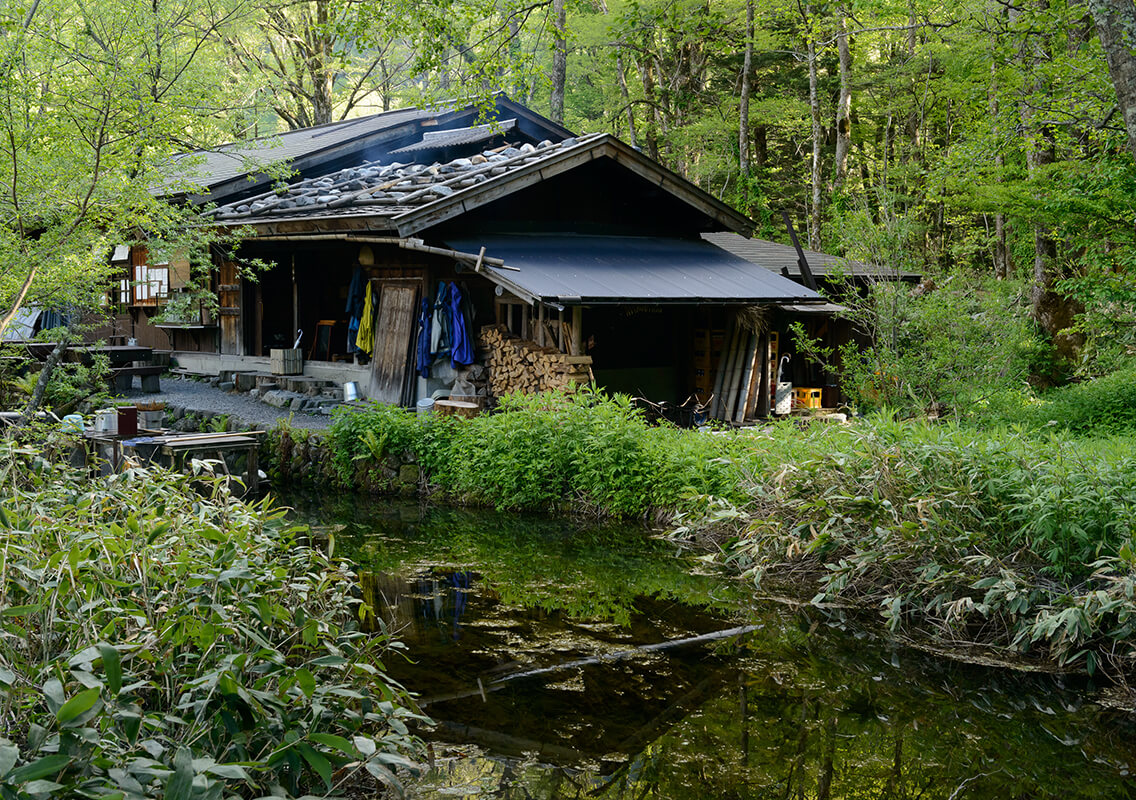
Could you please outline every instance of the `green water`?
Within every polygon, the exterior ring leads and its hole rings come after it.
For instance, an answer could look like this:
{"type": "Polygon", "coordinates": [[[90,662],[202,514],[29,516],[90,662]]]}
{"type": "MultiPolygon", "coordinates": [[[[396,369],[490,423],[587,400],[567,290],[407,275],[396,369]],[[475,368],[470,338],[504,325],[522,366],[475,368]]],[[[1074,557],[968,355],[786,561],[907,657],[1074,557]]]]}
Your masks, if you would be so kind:
{"type": "Polygon", "coordinates": [[[1079,678],[1027,674],[957,663],[889,644],[872,629],[838,624],[814,611],[751,603],[742,587],[641,529],[579,524],[515,515],[362,503],[353,499],[299,513],[334,534],[336,550],[359,564],[364,595],[398,631],[410,658],[388,660],[391,675],[419,694],[426,712],[440,724],[431,733],[434,766],[410,785],[413,798],[593,798],[699,800],[714,798],[1136,798],[1136,718],[1109,703],[1115,693],[1079,678]],[[675,642],[743,626],[757,628],[747,634],[671,646],[675,642]]]}

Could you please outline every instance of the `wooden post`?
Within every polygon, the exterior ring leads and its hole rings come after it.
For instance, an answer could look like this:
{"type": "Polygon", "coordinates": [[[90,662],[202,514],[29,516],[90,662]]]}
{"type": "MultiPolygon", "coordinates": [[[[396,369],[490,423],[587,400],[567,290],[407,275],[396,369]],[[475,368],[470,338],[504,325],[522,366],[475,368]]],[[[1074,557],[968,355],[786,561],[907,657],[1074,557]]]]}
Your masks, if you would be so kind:
{"type": "Polygon", "coordinates": [[[558,313],[557,338],[557,343],[558,349],[563,353],[565,349],[564,336],[564,310],[562,306],[558,313]]]}
{"type": "Polygon", "coordinates": [[[761,369],[756,410],[757,417],[768,418],[770,411],[770,337],[767,330],[760,337],[760,346],[761,369]]]}
{"type": "Polygon", "coordinates": [[[574,355],[584,355],[583,350],[582,323],[582,306],[577,305],[572,307],[572,349],[574,355]]]}
{"type": "Polygon", "coordinates": [[[740,389],[740,393],[734,417],[735,422],[744,423],[752,392],[755,361],[757,356],[758,336],[749,334],[745,354],[740,389]]]}
{"type": "Polygon", "coordinates": [[[545,308],[543,303],[538,303],[537,305],[538,315],[536,340],[539,345],[544,346],[546,341],[546,337],[544,328],[545,312],[545,308]]]}
{"type": "Polygon", "coordinates": [[[292,309],[293,311],[293,319],[292,342],[298,337],[299,325],[299,299],[298,286],[296,281],[295,258],[293,254],[292,259],[292,267],[291,271],[293,295],[292,309]]]}

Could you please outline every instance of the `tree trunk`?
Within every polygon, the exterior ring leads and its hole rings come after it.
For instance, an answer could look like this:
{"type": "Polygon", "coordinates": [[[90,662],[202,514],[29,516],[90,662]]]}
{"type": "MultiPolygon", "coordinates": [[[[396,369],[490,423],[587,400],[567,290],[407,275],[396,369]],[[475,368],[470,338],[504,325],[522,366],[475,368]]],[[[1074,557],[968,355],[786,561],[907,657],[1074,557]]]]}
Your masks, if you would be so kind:
{"type": "Polygon", "coordinates": [[[649,158],[659,161],[659,145],[658,141],[659,129],[658,123],[659,117],[653,70],[650,55],[645,55],[640,63],[641,77],[645,96],[650,107],[645,136],[649,158]]]}
{"type": "Polygon", "coordinates": [[[634,110],[630,100],[630,96],[626,76],[626,72],[621,48],[617,53],[616,61],[617,73],[622,99],[624,103],[626,111],[628,127],[628,134],[631,146],[638,146],[638,138],[637,134],[634,110]]]}
{"type": "Polygon", "coordinates": [[[741,79],[741,88],[739,102],[739,169],[743,182],[749,172],[750,168],[749,105],[751,90],[751,75],[753,51],[754,25],[754,9],[753,0],[746,0],[746,38],[741,79]]]}
{"type": "MultiPolygon", "coordinates": [[[[1031,313],[1035,320],[1052,338],[1058,354],[1066,360],[1072,360],[1079,345],[1079,337],[1063,333],[1073,322],[1078,309],[1074,302],[1056,291],[1056,284],[1061,277],[1057,257],[1057,247],[1050,228],[1043,224],[1034,224],[1035,252],[1031,291],[1031,313]]],[[[1021,116],[1026,135],[1026,161],[1030,180],[1039,179],[1045,167],[1057,160],[1054,134],[1051,126],[1037,120],[1037,114],[1029,97],[1025,97],[1022,104],[1021,116]]],[[[1037,97],[1046,94],[1049,88],[1039,69],[1051,51],[1047,34],[1036,34],[1045,37],[1040,48],[1030,48],[1034,54],[1025,65],[1036,77],[1027,90],[1037,97]]],[[[1037,7],[1043,11],[1048,9],[1050,0],[1037,0],[1037,7]]]]}
{"type": "Polygon", "coordinates": [[[566,79],[566,62],[567,50],[565,37],[566,33],[566,15],[565,0],[553,0],[553,12],[555,16],[551,80],[550,117],[555,123],[564,124],[564,98],[566,79]]]}
{"type": "Polygon", "coordinates": [[[1122,112],[1130,150],[1136,159],[1136,4],[1131,0],[1089,0],[1089,4],[1117,95],[1119,107],[1122,112]]]}
{"type": "Polygon", "coordinates": [[[26,426],[38,409],[41,403],[51,376],[68,345],[68,337],[64,336],[56,345],[47,358],[41,370],[29,401],[22,415],[21,424],[26,426]]]}
{"type": "MultiPolygon", "coordinates": [[[[995,226],[993,250],[993,263],[995,277],[1000,280],[1007,278],[1010,272],[1010,258],[1007,240],[1005,215],[1000,211],[995,213],[994,222],[995,226]]],[[[994,150],[995,154],[994,159],[997,174],[996,179],[1001,184],[1005,160],[1001,144],[999,117],[999,101],[997,91],[997,65],[992,60],[991,69],[991,84],[989,94],[989,106],[995,141],[994,150]]]]}
{"type": "Polygon", "coordinates": [[[310,47],[310,59],[311,77],[313,84],[313,114],[312,125],[321,125],[333,122],[334,89],[335,70],[333,52],[331,22],[328,8],[330,0],[316,0],[316,25],[312,35],[315,40],[310,47]]]}
{"type": "Polygon", "coordinates": [[[820,250],[822,185],[821,180],[821,166],[822,128],[818,92],[818,73],[816,45],[812,32],[808,31],[807,58],[809,85],[809,102],[811,115],[812,135],[811,180],[811,198],[808,235],[809,249],[820,250]]]}
{"type": "Polygon", "coordinates": [[[851,75],[852,61],[848,39],[846,8],[842,6],[838,13],[838,25],[837,42],[839,61],[840,88],[836,114],[836,128],[834,188],[837,192],[843,191],[846,182],[848,157],[851,147],[851,75]]]}

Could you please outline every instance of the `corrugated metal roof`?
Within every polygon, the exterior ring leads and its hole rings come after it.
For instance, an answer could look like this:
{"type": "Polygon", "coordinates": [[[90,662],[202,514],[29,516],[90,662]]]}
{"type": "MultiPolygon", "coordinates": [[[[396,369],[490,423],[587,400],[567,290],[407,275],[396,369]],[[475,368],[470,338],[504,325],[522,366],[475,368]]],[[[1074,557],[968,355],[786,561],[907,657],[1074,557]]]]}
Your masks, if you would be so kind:
{"type": "MultiPolygon", "coordinates": [[[[748,239],[738,234],[729,232],[702,233],[703,239],[739,257],[779,274],[786,268],[790,276],[800,276],[800,271],[796,249],[791,246],[760,239],[748,239]]],[[[901,272],[884,266],[855,261],[805,249],[805,256],[814,275],[821,277],[833,274],[850,274],[857,277],[869,277],[908,280],[917,280],[921,277],[915,273],[901,272]]]]}
{"type": "Polygon", "coordinates": [[[618,302],[661,303],[752,303],[820,301],[818,294],[792,281],[762,269],[711,244],[693,240],[667,238],[558,235],[502,235],[447,240],[447,244],[457,250],[476,254],[484,245],[487,256],[503,259],[506,265],[519,268],[519,272],[482,267],[494,281],[536,299],[564,304],[594,304],[618,302]]]}
{"type": "Polygon", "coordinates": [[[176,157],[184,164],[186,176],[207,186],[213,186],[242,176],[266,164],[297,159],[363,137],[375,134],[415,120],[431,118],[447,110],[411,108],[386,112],[305,129],[285,132],[239,145],[226,145],[215,150],[190,152],[176,157]]]}
{"type": "Polygon", "coordinates": [[[424,132],[420,141],[391,151],[391,155],[397,155],[485,142],[516,128],[516,119],[508,119],[494,123],[443,131],[430,131],[424,132]]]}

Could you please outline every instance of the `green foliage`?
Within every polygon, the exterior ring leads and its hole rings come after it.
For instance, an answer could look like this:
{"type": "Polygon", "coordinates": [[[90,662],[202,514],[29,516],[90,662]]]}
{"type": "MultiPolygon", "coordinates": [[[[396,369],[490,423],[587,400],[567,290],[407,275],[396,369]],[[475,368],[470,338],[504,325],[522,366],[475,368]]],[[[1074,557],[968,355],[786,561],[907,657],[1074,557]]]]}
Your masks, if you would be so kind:
{"type": "Polygon", "coordinates": [[[689,504],[695,497],[712,494],[736,496],[737,475],[731,461],[735,438],[649,425],[627,396],[609,396],[585,391],[572,394],[517,395],[503,398],[500,413],[472,418],[434,418],[424,423],[401,409],[380,404],[337,412],[329,437],[338,474],[347,483],[360,463],[375,465],[388,455],[417,460],[432,485],[460,499],[505,509],[583,508],[613,516],[642,516],[656,509],[676,509],[689,504]]]}
{"type": "Polygon", "coordinates": [[[1115,435],[1136,430],[1136,368],[1130,367],[1101,378],[1053,390],[1044,396],[1041,404],[1031,407],[1025,419],[1035,425],[1055,427],[1079,434],[1115,435]]]}
{"type": "Polygon", "coordinates": [[[398,787],[394,769],[408,766],[419,745],[406,726],[417,716],[405,691],[382,676],[380,657],[393,643],[385,631],[365,634],[360,625],[368,612],[354,595],[355,577],[348,566],[305,544],[299,529],[266,503],[244,504],[228,495],[226,482],[211,483],[205,467],[193,478],[137,468],[102,480],[49,461],[32,450],[3,443],[0,464],[9,494],[0,508],[0,536],[4,541],[0,588],[0,628],[0,702],[5,710],[5,739],[0,742],[0,773],[4,797],[200,797],[329,794],[356,770],[365,769],[384,785],[398,787]]]}
{"type": "Polygon", "coordinates": [[[44,395],[44,404],[57,413],[68,413],[76,409],[81,402],[86,400],[97,404],[109,400],[108,379],[110,368],[107,356],[100,354],[93,357],[90,364],[78,362],[62,362],[57,365],[48,382],[44,395]]]}
{"type": "Polygon", "coordinates": [[[349,484],[354,476],[357,462],[365,460],[379,462],[388,454],[397,456],[417,452],[423,440],[424,431],[414,415],[401,407],[371,401],[363,410],[342,406],[335,410],[333,421],[328,433],[328,440],[332,447],[334,463],[342,481],[349,484]]]}
{"type": "Polygon", "coordinates": [[[843,314],[862,332],[870,337],[869,345],[850,341],[835,354],[807,341],[799,324],[794,330],[795,338],[806,354],[836,366],[844,389],[859,409],[868,410],[885,407],[918,413],[936,404],[945,404],[951,412],[964,415],[983,408],[992,398],[1010,393],[1024,394],[1028,375],[1043,347],[1029,318],[1024,287],[1013,282],[954,278],[929,291],[918,291],[901,282],[872,283],[864,294],[849,285],[834,298],[846,308],[843,314]]]}
{"type": "Polygon", "coordinates": [[[946,639],[1044,649],[1061,662],[1115,647],[1129,651],[1136,611],[1131,592],[1136,580],[1133,539],[1136,534],[1136,464],[1130,440],[1081,441],[1062,435],[1043,437],[1024,429],[983,432],[947,425],[934,426],[879,420],[852,428],[819,430],[790,443],[783,434],[772,436],[755,465],[745,532],[732,554],[756,579],[789,559],[819,582],[815,603],[854,602],[876,606],[892,628],[916,624],[946,639]],[[768,470],[770,462],[780,462],[780,470],[768,470]]]}

